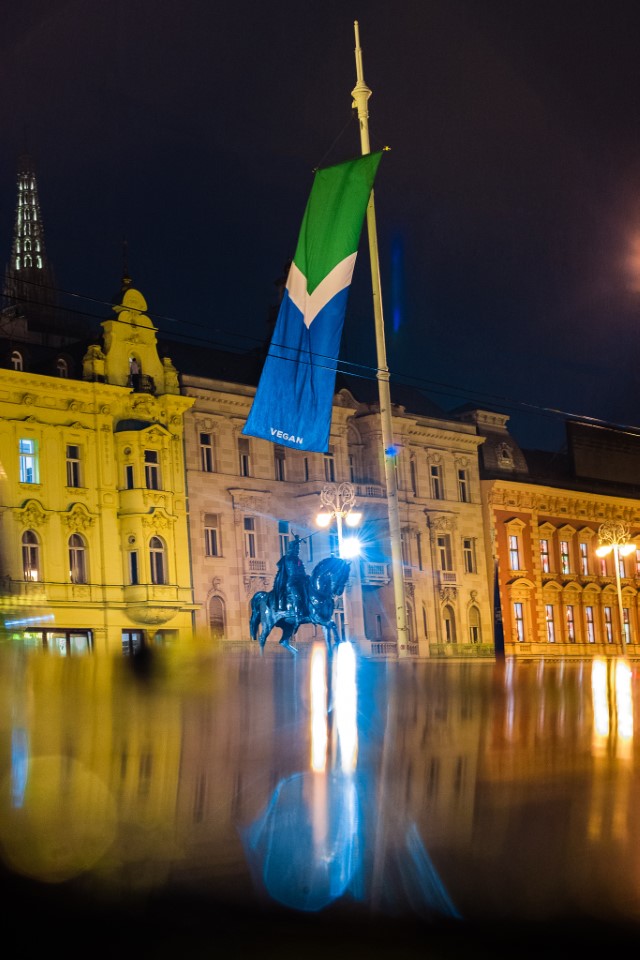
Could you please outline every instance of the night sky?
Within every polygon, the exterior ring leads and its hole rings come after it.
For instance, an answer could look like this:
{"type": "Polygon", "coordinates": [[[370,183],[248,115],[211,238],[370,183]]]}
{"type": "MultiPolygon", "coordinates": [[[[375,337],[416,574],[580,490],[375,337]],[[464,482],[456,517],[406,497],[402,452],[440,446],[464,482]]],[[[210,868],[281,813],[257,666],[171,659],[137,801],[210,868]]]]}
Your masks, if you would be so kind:
{"type": "MultiPolygon", "coordinates": [[[[355,78],[353,20],[359,20],[365,79],[370,89],[371,148],[392,147],[382,160],[375,191],[388,362],[393,379],[422,388],[447,410],[468,402],[503,409],[522,445],[559,449],[564,445],[563,418],[549,410],[640,428],[640,392],[637,385],[640,288],[640,15],[637,0],[380,0],[217,4],[210,0],[25,0],[4,6],[0,20],[0,262],[9,258],[15,207],[15,161],[25,145],[35,160],[48,255],[67,304],[97,319],[107,318],[123,272],[125,239],[128,270],[160,329],[196,344],[206,341],[237,349],[251,349],[270,336],[267,320],[286,261],[292,256],[315,168],[359,155],[361,141],[350,101],[355,78]]],[[[364,231],[340,353],[346,369],[373,378],[375,358],[368,248],[364,231]]]]}

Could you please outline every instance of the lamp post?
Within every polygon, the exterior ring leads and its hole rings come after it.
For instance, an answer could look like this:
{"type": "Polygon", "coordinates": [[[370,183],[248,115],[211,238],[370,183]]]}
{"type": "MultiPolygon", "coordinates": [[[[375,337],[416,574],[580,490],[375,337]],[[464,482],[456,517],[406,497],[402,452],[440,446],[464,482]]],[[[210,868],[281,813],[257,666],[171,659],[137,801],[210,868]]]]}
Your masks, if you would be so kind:
{"type": "Polygon", "coordinates": [[[620,627],[620,635],[622,654],[626,654],[623,604],[620,574],[620,558],[628,555],[634,551],[635,545],[631,540],[629,528],[623,521],[605,521],[600,525],[598,532],[599,546],[596,550],[596,556],[603,557],[613,552],[616,580],[620,627]]]}
{"type": "MultiPolygon", "coordinates": [[[[338,551],[340,558],[349,559],[359,555],[360,544],[355,537],[345,538],[343,534],[343,523],[349,527],[355,527],[361,522],[362,513],[353,509],[355,505],[355,488],[353,484],[345,481],[339,484],[331,483],[325,484],[320,492],[320,497],[323,509],[316,517],[316,522],[320,527],[327,528],[335,517],[338,537],[338,551]]],[[[343,606],[345,629],[346,636],[348,623],[346,587],[343,597],[343,606]]]]}

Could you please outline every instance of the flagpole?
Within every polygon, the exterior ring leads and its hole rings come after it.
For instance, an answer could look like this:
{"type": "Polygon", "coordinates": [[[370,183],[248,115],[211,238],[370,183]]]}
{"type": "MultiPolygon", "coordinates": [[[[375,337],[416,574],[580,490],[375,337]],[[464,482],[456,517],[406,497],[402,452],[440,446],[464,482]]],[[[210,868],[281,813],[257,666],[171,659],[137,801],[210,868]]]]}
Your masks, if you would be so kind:
{"type": "MultiPolygon", "coordinates": [[[[375,329],[377,353],[377,373],[384,454],[384,461],[391,547],[394,597],[396,612],[397,644],[398,658],[405,658],[409,656],[402,554],[395,452],[394,448],[390,389],[386,353],[374,197],[372,189],[367,208],[367,222],[371,267],[375,329]]],[[[356,70],[357,82],[352,94],[353,104],[357,109],[360,129],[361,151],[363,155],[370,153],[368,122],[368,102],[371,92],[364,80],[358,21],[354,21],[356,70]]]]}

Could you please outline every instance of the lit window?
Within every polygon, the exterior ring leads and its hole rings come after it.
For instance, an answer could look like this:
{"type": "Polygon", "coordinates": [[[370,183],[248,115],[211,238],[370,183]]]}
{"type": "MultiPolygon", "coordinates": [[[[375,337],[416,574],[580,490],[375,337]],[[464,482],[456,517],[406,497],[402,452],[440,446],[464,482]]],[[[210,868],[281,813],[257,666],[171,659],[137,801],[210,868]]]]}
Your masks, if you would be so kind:
{"type": "Polygon", "coordinates": [[[28,530],[23,533],[22,540],[22,550],[23,568],[24,580],[37,581],[41,580],[39,553],[39,542],[36,534],[32,531],[28,530]]]}
{"type": "Polygon", "coordinates": [[[86,547],[82,536],[76,533],[69,538],[69,574],[71,582],[77,584],[83,584],[87,582],[86,547]]]}
{"type": "Polygon", "coordinates": [[[550,569],[549,552],[549,544],[547,539],[540,539],[540,555],[541,569],[543,573],[549,573],[550,569]]]}
{"type": "Polygon", "coordinates": [[[580,542],[579,546],[580,566],[580,574],[584,576],[589,576],[589,570],[588,547],[586,542],[580,542]]]}
{"type": "Polygon", "coordinates": [[[509,548],[510,566],[511,570],[520,570],[519,541],[517,535],[511,534],[509,537],[509,548]]]}
{"type": "Polygon", "coordinates": [[[554,644],[555,640],[554,608],[552,604],[545,604],[545,615],[547,635],[547,641],[554,644]]]}
{"type": "Polygon", "coordinates": [[[37,444],[36,440],[23,438],[19,440],[19,470],[20,482],[25,483],[39,483],[39,478],[37,444]]]}
{"type": "Polygon", "coordinates": [[[594,610],[592,606],[585,606],[585,614],[587,638],[589,643],[595,643],[595,633],[594,614],[594,610]]]}
{"type": "Polygon", "coordinates": [[[567,638],[568,642],[575,642],[575,626],[574,609],[573,605],[568,605],[566,608],[566,620],[567,638]]]}
{"type": "Polygon", "coordinates": [[[613,643],[613,634],[612,615],[612,611],[611,607],[605,606],[604,609],[604,617],[606,640],[609,643],[613,643]]]}
{"type": "Polygon", "coordinates": [[[520,602],[515,602],[513,606],[515,630],[517,642],[524,642],[525,637],[524,626],[524,615],[523,604],[520,602]]]}
{"type": "Polygon", "coordinates": [[[560,545],[561,573],[568,574],[571,572],[570,566],[570,562],[569,541],[561,540],[560,545]]]}

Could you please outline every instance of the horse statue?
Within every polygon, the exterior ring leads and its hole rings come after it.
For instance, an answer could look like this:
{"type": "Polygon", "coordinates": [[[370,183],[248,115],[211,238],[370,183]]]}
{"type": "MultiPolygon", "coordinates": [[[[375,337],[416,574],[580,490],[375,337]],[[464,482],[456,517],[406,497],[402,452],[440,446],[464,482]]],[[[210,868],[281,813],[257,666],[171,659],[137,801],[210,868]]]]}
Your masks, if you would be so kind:
{"type": "Polygon", "coordinates": [[[282,630],[282,636],[279,643],[294,653],[298,653],[290,642],[301,623],[312,623],[323,627],[326,643],[330,650],[341,641],[333,618],[335,606],[335,598],[342,594],[350,572],[350,561],[333,556],[321,560],[314,568],[309,578],[308,601],[308,612],[296,612],[289,607],[285,609],[279,609],[274,591],[259,591],[254,594],[251,600],[250,634],[253,641],[258,640],[262,650],[273,628],[277,626],[282,630]]]}

